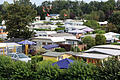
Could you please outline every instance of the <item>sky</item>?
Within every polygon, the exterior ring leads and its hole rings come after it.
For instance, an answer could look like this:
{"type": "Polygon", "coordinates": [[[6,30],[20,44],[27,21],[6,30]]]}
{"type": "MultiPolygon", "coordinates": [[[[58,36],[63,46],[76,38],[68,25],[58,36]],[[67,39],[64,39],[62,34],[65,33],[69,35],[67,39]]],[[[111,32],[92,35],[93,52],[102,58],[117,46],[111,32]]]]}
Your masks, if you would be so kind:
{"type": "MultiPolygon", "coordinates": [[[[40,4],[44,1],[55,1],[53,0],[30,0],[31,2],[36,4],[37,6],[42,5],[40,4]]],[[[4,1],[6,1],[10,3],[14,2],[12,1],[14,0],[0,0],[0,4],[3,4],[4,1]]],[[[83,0],[83,1],[87,2],[94,1],[108,1],[106,0],[83,0]]],[[[75,0],[71,0],[73,1],[75,0]]],[[[81,1],[81,0],[80,0],[80,1],[81,1]]]]}

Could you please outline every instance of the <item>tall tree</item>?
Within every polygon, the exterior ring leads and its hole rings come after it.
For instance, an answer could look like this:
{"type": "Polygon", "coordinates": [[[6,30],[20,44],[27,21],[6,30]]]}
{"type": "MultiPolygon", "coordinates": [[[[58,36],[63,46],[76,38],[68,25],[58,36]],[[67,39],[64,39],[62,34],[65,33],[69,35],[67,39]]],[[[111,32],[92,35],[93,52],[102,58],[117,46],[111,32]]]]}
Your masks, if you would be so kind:
{"type": "Polygon", "coordinates": [[[118,12],[114,12],[109,18],[108,20],[111,24],[112,22],[117,28],[119,33],[120,31],[120,11],[116,11],[118,12]]]}
{"type": "Polygon", "coordinates": [[[22,4],[26,5],[30,5],[31,7],[32,3],[29,1],[31,0],[19,0],[13,3],[16,3],[20,5],[22,4]]]}
{"type": "Polygon", "coordinates": [[[70,14],[68,10],[64,9],[60,12],[60,19],[65,19],[69,18],[70,14]]]}
{"type": "Polygon", "coordinates": [[[17,3],[14,4],[10,4],[8,8],[6,10],[6,14],[3,16],[3,20],[4,19],[6,23],[5,23],[7,27],[7,29],[6,29],[8,32],[8,37],[10,38],[14,37],[15,38],[22,38],[26,39],[31,37],[33,33],[31,30],[30,32],[28,27],[25,26],[29,25],[30,22],[32,22],[36,15],[36,11],[32,8],[30,8],[32,7],[28,5],[24,6],[24,4],[21,4],[21,5],[17,3]]]}
{"type": "Polygon", "coordinates": [[[106,37],[102,34],[97,34],[95,38],[96,45],[102,45],[106,44],[106,37]]]}

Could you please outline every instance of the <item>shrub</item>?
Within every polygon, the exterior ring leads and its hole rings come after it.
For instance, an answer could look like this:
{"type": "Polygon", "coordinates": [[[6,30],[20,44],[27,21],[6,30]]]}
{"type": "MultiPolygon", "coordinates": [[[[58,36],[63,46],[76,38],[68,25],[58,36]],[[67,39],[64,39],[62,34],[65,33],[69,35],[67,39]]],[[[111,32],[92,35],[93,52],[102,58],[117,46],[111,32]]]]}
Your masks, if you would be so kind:
{"type": "Polygon", "coordinates": [[[86,64],[85,62],[81,61],[76,61],[74,62],[70,65],[70,69],[69,67],[68,69],[64,75],[63,79],[64,77],[64,80],[98,80],[94,78],[96,78],[96,74],[97,70],[96,72],[96,66],[92,64],[86,64]]]}
{"type": "Polygon", "coordinates": [[[103,30],[95,30],[94,33],[101,34],[105,34],[105,31],[103,30]]]}
{"type": "Polygon", "coordinates": [[[94,29],[98,29],[102,27],[96,22],[98,21],[93,20],[89,20],[85,22],[84,21],[84,25],[88,26],[89,27],[94,29]]]}
{"type": "Polygon", "coordinates": [[[99,69],[97,69],[99,73],[98,72],[98,76],[99,80],[119,80],[120,74],[120,61],[114,58],[110,59],[108,61],[104,61],[102,65],[97,67],[99,69]]]}
{"type": "Polygon", "coordinates": [[[48,61],[44,61],[40,62],[37,66],[37,79],[40,80],[59,80],[59,76],[60,78],[59,74],[60,72],[58,66],[52,66],[52,63],[54,62],[48,61]]]}
{"type": "Polygon", "coordinates": [[[44,48],[40,47],[39,47],[36,49],[37,55],[40,55],[46,52],[46,50],[44,48]]]}
{"type": "Polygon", "coordinates": [[[95,39],[94,38],[90,36],[87,36],[82,39],[82,40],[84,44],[87,44],[87,47],[88,49],[95,45],[95,39]]]}
{"type": "Polygon", "coordinates": [[[22,79],[27,80],[32,80],[33,79],[32,74],[33,72],[31,70],[31,64],[19,61],[16,61],[16,62],[10,59],[9,57],[5,56],[0,56],[0,77],[4,80],[4,79],[9,80],[24,80],[22,79]]]}
{"type": "Polygon", "coordinates": [[[63,48],[56,48],[55,51],[58,52],[64,52],[67,51],[63,48]]]}
{"type": "Polygon", "coordinates": [[[105,36],[101,34],[97,34],[95,38],[96,45],[102,45],[106,44],[106,37],[105,36]]]}
{"type": "Polygon", "coordinates": [[[0,78],[2,76],[4,78],[10,79],[10,78],[12,74],[13,71],[14,73],[14,62],[8,57],[4,56],[0,56],[0,78]]]}
{"type": "Polygon", "coordinates": [[[31,69],[31,64],[29,63],[18,61],[14,63],[14,71],[10,73],[12,73],[11,78],[10,80],[24,80],[22,79],[27,80],[33,80],[34,78],[33,79],[34,74],[33,76],[33,71],[31,69]]]}
{"type": "Polygon", "coordinates": [[[31,58],[32,60],[31,61],[32,63],[36,63],[42,61],[43,60],[43,56],[38,55],[40,56],[32,56],[31,58]]]}
{"type": "Polygon", "coordinates": [[[115,43],[110,43],[113,45],[120,45],[120,43],[114,42],[115,43]]]}
{"type": "Polygon", "coordinates": [[[74,60],[76,60],[76,58],[72,56],[70,57],[69,58],[69,59],[74,60]]]}
{"type": "Polygon", "coordinates": [[[80,49],[76,46],[74,47],[73,48],[72,46],[71,51],[76,52],[80,52],[80,49]]]}
{"type": "Polygon", "coordinates": [[[62,28],[56,28],[55,31],[61,30],[65,30],[65,27],[60,27],[62,28]]]}

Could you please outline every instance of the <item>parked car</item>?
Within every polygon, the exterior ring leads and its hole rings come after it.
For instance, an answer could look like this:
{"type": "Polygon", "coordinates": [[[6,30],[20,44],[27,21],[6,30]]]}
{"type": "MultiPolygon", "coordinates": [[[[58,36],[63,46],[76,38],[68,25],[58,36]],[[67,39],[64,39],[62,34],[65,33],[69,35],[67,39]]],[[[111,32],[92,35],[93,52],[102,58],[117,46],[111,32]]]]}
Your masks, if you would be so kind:
{"type": "Polygon", "coordinates": [[[8,56],[10,56],[13,60],[18,61],[18,60],[21,61],[27,62],[32,60],[30,59],[32,58],[30,58],[23,53],[9,53],[8,56]]]}

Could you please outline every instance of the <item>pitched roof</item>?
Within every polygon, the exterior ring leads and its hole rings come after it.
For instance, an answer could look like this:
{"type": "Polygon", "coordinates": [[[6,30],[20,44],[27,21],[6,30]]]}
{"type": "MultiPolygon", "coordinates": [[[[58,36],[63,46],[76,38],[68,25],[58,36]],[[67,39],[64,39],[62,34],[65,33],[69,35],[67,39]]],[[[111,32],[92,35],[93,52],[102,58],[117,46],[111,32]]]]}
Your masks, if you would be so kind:
{"type": "Polygon", "coordinates": [[[69,68],[70,63],[73,63],[74,61],[70,59],[66,58],[66,59],[61,60],[52,64],[54,66],[56,63],[58,65],[60,69],[65,69],[69,68]]]}
{"type": "Polygon", "coordinates": [[[84,52],[90,53],[93,52],[97,53],[95,52],[99,53],[104,54],[115,56],[116,56],[120,55],[120,50],[111,49],[99,48],[92,48],[84,52]]]}
{"type": "Polygon", "coordinates": [[[82,53],[84,54],[76,55],[76,56],[88,58],[97,59],[102,59],[107,58],[112,56],[103,54],[91,53],[82,53]]]}
{"type": "Polygon", "coordinates": [[[50,35],[54,37],[58,37],[69,36],[75,36],[73,34],[65,33],[58,33],[56,34],[52,34],[50,35]]]}
{"type": "Polygon", "coordinates": [[[102,48],[111,49],[115,49],[120,50],[120,45],[97,45],[99,46],[94,46],[94,48],[102,48]]]}
{"type": "Polygon", "coordinates": [[[53,42],[64,42],[66,40],[64,38],[60,37],[47,37],[42,36],[38,37],[34,37],[34,39],[38,39],[45,40],[51,40],[53,42]]]}

